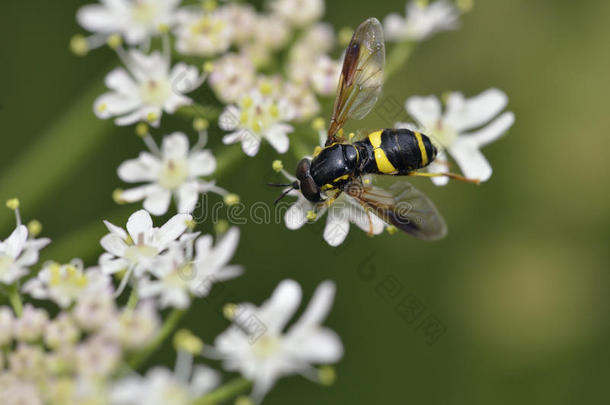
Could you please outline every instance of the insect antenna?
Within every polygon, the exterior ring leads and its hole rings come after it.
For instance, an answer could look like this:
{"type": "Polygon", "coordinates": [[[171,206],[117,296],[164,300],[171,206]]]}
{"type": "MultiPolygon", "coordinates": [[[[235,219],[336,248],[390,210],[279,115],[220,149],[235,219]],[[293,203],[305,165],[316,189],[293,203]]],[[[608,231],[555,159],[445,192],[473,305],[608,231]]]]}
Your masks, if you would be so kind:
{"type": "Polygon", "coordinates": [[[292,182],[294,183],[284,184],[268,184],[269,186],[278,187],[290,187],[282,193],[279,197],[274,200],[274,205],[275,205],[293,190],[297,190],[299,189],[299,185],[297,181],[292,182]]]}

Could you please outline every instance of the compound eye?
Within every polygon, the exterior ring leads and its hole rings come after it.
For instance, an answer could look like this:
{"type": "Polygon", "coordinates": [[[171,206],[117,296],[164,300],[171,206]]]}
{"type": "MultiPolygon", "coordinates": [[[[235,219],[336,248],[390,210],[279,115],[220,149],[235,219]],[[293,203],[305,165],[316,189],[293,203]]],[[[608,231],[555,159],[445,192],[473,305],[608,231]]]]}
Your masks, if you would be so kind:
{"type": "Polygon", "coordinates": [[[303,181],[309,176],[310,166],[310,160],[306,158],[304,158],[297,164],[296,171],[296,176],[298,180],[302,182],[303,181]]]}
{"type": "Polygon", "coordinates": [[[315,183],[311,177],[303,179],[300,183],[300,189],[304,197],[308,200],[313,202],[317,202],[321,201],[320,189],[315,183]]]}

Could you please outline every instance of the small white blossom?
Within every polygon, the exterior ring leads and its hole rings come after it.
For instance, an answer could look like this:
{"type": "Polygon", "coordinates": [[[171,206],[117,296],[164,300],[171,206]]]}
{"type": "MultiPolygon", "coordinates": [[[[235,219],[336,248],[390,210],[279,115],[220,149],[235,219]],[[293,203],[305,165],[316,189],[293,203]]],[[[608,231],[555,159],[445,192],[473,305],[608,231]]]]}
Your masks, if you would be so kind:
{"type": "Polygon", "coordinates": [[[257,155],[261,141],[264,137],[278,153],[286,153],[289,147],[289,139],[287,134],[293,132],[293,127],[284,122],[294,119],[294,112],[288,103],[283,99],[277,100],[265,97],[259,91],[254,91],[241,99],[238,105],[227,106],[219,118],[219,125],[222,130],[233,132],[223,137],[223,143],[230,144],[241,142],[243,151],[249,156],[257,155]]]}
{"type": "Polygon", "coordinates": [[[63,308],[70,306],[82,293],[93,285],[108,285],[112,282],[109,277],[101,272],[99,268],[83,269],[83,262],[79,259],[74,259],[68,264],[61,264],[54,262],[47,262],[38,274],[36,278],[29,280],[23,287],[24,292],[39,300],[49,299],[53,301],[63,308]]]}
{"type": "Polygon", "coordinates": [[[44,403],[40,394],[38,391],[34,382],[29,381],[12,376],[6,375],[5,381],[0,382],[0,397],[3,405],[43,405],[44,403]]]}
{"type": "Polygon", "coordinates": [[[153,215],[162,215],[167,213],[172,194],[176,200],[177,210],[181,213],[190,213],[194,210],[197,203],[199,194],[211,191],[221,192],[225,191],[215,186],[214,182],[204,181],[199,177],[211,175],[216,168],[216,160],[210,151],[202,149],[202,145],[198,145],[190,151],[188,137],[184,133],[176,132],[163,138],[159,157],[147,152],[142,152],[137,159],[132,159],[122,163],[118,169],[118,176],[124,181],[132,183],[137,182],[147,182],[147,184],[123,191],[119,197],[123,200],[129,202],[144,200],[143,207],[153,215]]]}
{"type": "Polygon", "coordinates": [[[198,88],[203,81],[196,68],[181,62],[177,64],[172,68],[168,57],[156,51],[148,55],[136,50],[131,50],[125,57],[126,68],[116,68],[107,75],[105,81],[106,85],[111,91],[104,94],[96,99],[94,105],[94,112],[101,119],[116,117],[115,123],[121,126],[128,125],[141,121],[146,121],[158,127],[163,111],[172,115],[179,107],[190,105],[193,101],[184,94],[198,88]]]}
{"type": "Polygon", "coordinates": [[[44,353],[41,347],[37,345],[31,345],[23,343],[19,343],[15,350],[11,351],[8,355],[9,368],[10,372],[16,376],[27,379],[33,379],[42,376],[44,373],[44,353]]]}
{"type": "Polygon", "coordinates": [[[152,302],[147,301],[139,304],[135,310],[127,308],[122,311],[107,327],[104,331],[104,335],[113,341],[117,341],[127,350],[131,350],[143,347],[153,339],[157,332],[160,324],[159,317],[152,302]]]}
{"type": "Polygon", "coordinates": [[[420,41],[425,39],[437,32],[451,30],[457,28],[460,13],[457,7],[447,0],[438,0],[428,4],[424,1],[412,0],[407,3],[406,10],[406,17],[393,13],[387,16],[384,20],[385,39],[390,42],[413,41],[420,41]]]}
{"type": "MultiPolygon", "coordinates": [[[[460,93],[456,92],[449,94],[444,113],[440,101],[434,96],[409,98],[406,103],[406,110],[417,121],[418,126],[407,123],[397,123],[396,127],[400,127],[420,130],[432,138],[439,150],[437,157],[426,169],[430,172],[447,172],[448,166],[446,151],[451,155],[467,178],[485,181],[491,177],[492,168],[481,152],[481,148],[497,139],[513,125],[515,118],[513,113],[509,111],[500,114],[507,104],[508,99],[505,93],[497,89],[491,88],[474,97],[467,99],[460,93]]],[[[437,177],[432,179],[436,185],[445,185],[448,181],[448,177],[437,177]]]]}
{"type": "Polygon", "coordinates": [[[331,58],[323,54],[318,57],[310,74],[310,79],[314,89],[317,93],[323,96],[333,96],[335,93],[337,88],[342,67],[341,61],[331,59],[331,58]]]}
{"type": "Polygon", "coordinates": [[[185,376],[189,379],[186,381],[165,368],[157,367],[148,371],[145,377],[137,376],[129,376],[115,384],[110,391],[110,405],[189,405],[217,386],[220,380],[218,373],[206,367],[198,366],[193,369],[192,376],[185,376]]]}
{"type": "Polygon", "coordinates": [[[0,284],[11,284],[18,280],[29,273],[28,267],[33,265],[38,261],[39,255],[39,251],[51,242],[48,238],[32,239],[28,239],[28,228],[24,225],[18,225],[8,238],[0,243],[0,284]]]}
{"type": "Polygon", "coordinates": [[[160,31],[160,27],[165,26],[169,27],[174,23],[176,8],[181,0],[100,0],[100,4],[87,5],[80,8],[77,14],[77,20],[82,27],[90,31],[103,35],[108,35],[118,33],[125,37],[126,42],[130,44],[139,44],[147,42],[151,37],[157,35],[160,31]]]}
{"type": "Polygon", "coordinates": [[[252,304],[242,304],[237,307],[233,319],[235,324],[215,339],[215,351],[219,358],[223,359],[223,366],[230,371],[238,371],[246,378],[254,382],[253,396],[258,402],[270,390],[278,378],[294,374],[302,374],[312,379],[317,379],[312,375],[312,365],[337,362],[343,356],[343,348],[339,337],[332,331],[321,325],[327,316],[333,301],[335,289],[334,284],[328,281],[320,284],[303,314],[288,330],[284,331],[287,324],[294,315],[301,301],[301,288],[295,281],[285,280],[280,283],[269,300],[257,307],[252,304]]]}
{"type": "Polygon", "coordinates": [[[77,342],[80,336],[80,331],[71,318],[67,313],[62,313],[48,324],[44,333],[44,340],[46,345],[50,348],[57,349],[71,345],[77,342]]]}
{"type": "Polygon", "coordinates": [[[314,92],[307,86],[296,84],[292,82],[285,82],[283,89],[283,95],[285,99],[290,105],[294,112],[294,121],[301,122],[308,121],[319,113],[321,106],[314,92]]]}
{"type": "Polygon", "coordinates": [[[229,3],[219,8],[218,12],[231,28],[231,40],[233,44],[241,45],[250,40],[251,40],[256,26],[257,14],[253,6],[249,4],[229,3]]]}
{"type": "Polygon", "coordinates": [[[310,24],[320,19],[324,13],[325,9],[324,0],[272,0],[271,7],[272,12],[295,27],[302,27],[310,24]]]}
{"type": "Polygon", "coordinates": [[[15,319],[12,311],[9,307],[3,306],[0,309],[0,347],[7,345],[12,341],[14,333],[14,329],[15,319]]]}
{"type": "Polygon", "coordinates": [[[290,38],[290,29],[284,20],[276,18],[275,16],[269,15],[259,15],[257,19],[254,34],[255,43],[275,51],[282,49],[287,43],[290,38]]]}
{"type": "Polygon", "coordinates": [[[237,247],[239,239],[239,229],[231,228],[214,246],[211,234],[200,237],[195,241],[191,240],[183,243],[173,245],[161,259],[151,272],[155,276],[154,280],[146,278],[142,279],[139,285],[138,292],[142,298],[159,297],[159,304],[162,309],[169,306],[184,309],[190,305],[191,296],[203,297],[208,295],[214,283],[221,282],[239,276],[243,271],[240,266],[228,265],[237,247]]]}
{"type": "Polygon", "coordinates": [[[209,13],[199,10],[184,9],[179,12],[178,19],[179,23],[175,31],[177,37],[175,46],[177,51],[183,54],[210,57],[224,52],[229,49],[233,37],[232,32],[232,27],[228,19],[228,15],[217,10],[213,12],[209,13]]]}
{"type": "Polygon", "coordinates": [[[150,214],[144,210],[139,210],[130,216],[127,223],[127,231],[114,225],[107,221],[103,221],[110,232],[99,241],[107,253],[102,254],[99,261],[102,270],[107,273],[115,273],[122,270],[133,270],[138,278],[145,272],[151,269],[155,259],[183,234],[187,228],[187,222],[193,218],[186,214],[178,214],[174,216],[160,228],[154,228],[150,214]]]}
{"type": "Polygon", "coordinates": [[[111,285],[106,286],[93,286],[80,295],[72,311],[73,316],[80,327],[86,331],[90,332],[99,330],[110,323],[116,315],[116,304],[113,296],[114,292],[111,285]]]}
{"type": "Polygon", "coordinates": [[[119,365],[122,355],[122,350],[118,344],[105,336],[93,335],[77,346],[75,356],[75,366],[77,371],[80,375],[92,378],[97,378],[106,377],[112,374],[119,365]]]}
{"type": "Polygon", "coordinates": [[[229,53],[214,62],[214,68],[210,75],[208,82],[214,91],[217,97],[225,104],[236,102],[254,86],[256,70],[250,58],[243,54],[239,54],[229,53]]]}
{"type": "Polygon", "coordinates": [[[36,308],[30,304],[26,304],[20,317],[16,320],[14,328],[14,334],[16,339],[23,342],[32,342],[38,340],[42,335],[48,323],[49,319],[47,312],[43,309],[36,308]]]}

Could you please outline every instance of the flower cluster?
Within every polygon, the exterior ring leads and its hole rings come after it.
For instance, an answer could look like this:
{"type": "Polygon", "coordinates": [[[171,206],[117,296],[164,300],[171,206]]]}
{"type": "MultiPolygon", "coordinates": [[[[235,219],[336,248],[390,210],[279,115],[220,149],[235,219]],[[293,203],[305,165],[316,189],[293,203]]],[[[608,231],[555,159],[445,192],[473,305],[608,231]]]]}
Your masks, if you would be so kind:
{"type": "MultiPolygon", "coordinates": [[[[290,322],[301,302],[302,290],[296,281],[284,279],[262,305],[226,303],[223,311],[231,324],[208,345],[186,330],[175,331],[181,315],[202,298],[208,297],[215,285],[241,276],[243,267],[231,263],[239,243],[240,229],[214,222],[216,237],[200,232],[193,216],[201,194],[217,193],[228,206],[239,202],[238,196],[215,184],[221,170],[243,156],[239,148],[226,146],[237,142],[248,157],[256,155],[265,141],[279,154],[303,144],[324,145],[326,134],[325,122],[316,116],[333,100],[341,70],[342,48],[352,35],[349,27],[336,33],[331,25],[320,21],[326,8],[323,0],[269,0],[262,11],[242,2],[159,0],[100,0],[77,11],[77,22],[92,35],[73,37],[70,46],[80,56],[105,44],[115,51],[121,65],[108,73],[105,82],[108,91],[96,99],[92,110],[99,119],[113,119],[117,126],[132,125],[147,149],[118,166],[118,177],[131,187],[112,194],[118,204],[142,202],[144,208],[131,213],[124,228],[104,220],[108,233],[99,240],[103,251],[93,267],[76,258],[67,263],[52,261],[39,262],[39,253],[51,240],[37,237],[42,227],[36,220],[22,225],[18,199],[9,200],[6,206],[15,211],[17,226],[0,245],[0,290],[8,299],[0,305],[0,398],[8,404],[54,405],[75,404],[114,405],[220,403],[252,388],[250,401],[260,402],[280,377],[297,374],[322,384],[331,384],[335,375],[331,365],[343,357],[343,346],[337,334],[323,325],[334,300],[335,286],[330,280],[321,282],[298,321],[290,322]],[[144,371],[139,368],[164,339],[173,334],[177,356],[174,370],[156,366],[144,371]],[[220,373],[203,364],[201,357],[219,360],[225,371],[239,373],[243,378],[222,386],[220,373]],[[194,143],[170,115],[188,118],[199,138],[194,143]],[[157,142],[152,132],[169,123],[177,125],[157,142]],[[220,152],[208,149],[208,131],[225,131],[209,143],[220,152]],[[155,226],[153,216],[169,216],[161,226],[155,226]]],[[[446,174],[450,154],[467,177],[487,181],[492,169],[479,149],[507,131],[514,121],[512,112],[503,112],[508,102],[505,93],[492,88],[470,99],[455,91],[444,98],[445,109],[436,97],[409,97],[405,108],[415,122],[395,124],[428,133],[440,153],[426,170],[446,174]]],[[[292,187],[285,194],[298,198],[284,214],[287,227],[294,230],[327,214],[323,238],[334,247],[344,242],[352,222],[370,235],[393,229],[346,193],[314,206],[292,187]]],[[[438,32],[456,28],[460,15],[472,5],[467,0],[430,2],[414,0],[407,4],[406,16],[391,13],[384,21],[385,35],[405,59],[405,50],[438,32]]],[[[293,183],[296,179],[276,160],[272,168],[293,183]]],[[[447,177],[435,177],[435,184],[445,184],[447,177]]]]}

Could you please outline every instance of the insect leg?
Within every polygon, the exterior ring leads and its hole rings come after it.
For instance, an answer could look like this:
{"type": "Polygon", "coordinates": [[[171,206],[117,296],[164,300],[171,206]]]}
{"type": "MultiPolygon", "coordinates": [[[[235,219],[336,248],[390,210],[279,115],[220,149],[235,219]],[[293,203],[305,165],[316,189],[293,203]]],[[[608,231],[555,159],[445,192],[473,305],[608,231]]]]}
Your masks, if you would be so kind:
{"type": "Polygon", "coordinates": [[[433,173],[415,172],[411,172],[406,175],[417,177],[438,177],[445,176],[457,180],[478,185],[480,184],[480,179],[471,179],[452,173],[433,173]]]}

